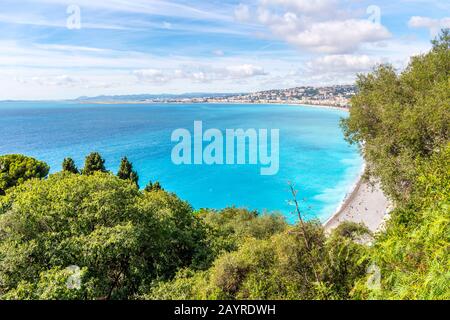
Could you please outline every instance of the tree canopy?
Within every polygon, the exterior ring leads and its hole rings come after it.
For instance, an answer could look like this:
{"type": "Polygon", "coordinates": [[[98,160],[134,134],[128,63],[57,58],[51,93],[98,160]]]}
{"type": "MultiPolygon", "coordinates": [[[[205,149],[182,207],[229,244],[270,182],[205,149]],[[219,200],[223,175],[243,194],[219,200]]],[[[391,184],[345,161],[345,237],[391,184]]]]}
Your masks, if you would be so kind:
{"type": "Polygon", "coordinates": [[[391,214],[384,233],[380,233],[370,251],[371,261],[381,270],[380,288],[371,288],[366,285],[366,278],[361,279],[354,290],[354,297],[361,298],[403,299],[450,299],[450,291],[448,283],[450,276],[449,268],[450,202],[450,147],[449,130],[450,108],[450,31],[445,29],[433,43],[433,48],[429,53],[412,58],[408,67],[398,76],[391,66],[381,66],[369,75],[361,75],[358,81],[359,93],[354,99],[349,118],[343,121],[344,131],[349,141],[359,144],[368,164],[369,175],[381,180],[384,190],[395,200],[396,208],[391,214]]]}
{"type": "Polygon", "coordinates": [[[118,299],[130,298],[149,287],[154,279],[169,279],[180,267],[195,267],[195,259],[206,254],[208,247],[203,241],[205,232],[189,205],[173,195],[163,192],[142,193],[133,185],[109,174],[99,172],[88,176],[59,173],[40,181],[33,180],[23,184],[4,197],[0,203],[0,294],[5,298],[39,299],[43,298],[118,299]],[[78,265],[82,284],[80,290],[68,290],[66,283],[71,274],[66,268],[78,265]]]}
{"type": "Polygon", "coordinates": [[[138,186],[138,182],[139,178],[137,172],[133,170],[133,166],[131,162],[130,163],[126,156],[121,161],[119,169],[117,175],[120,179],[125,180],[129,180],[138,186]]]}
{"type": "Polygon", "coordinates": [[[349,142],[359,144],[367,164],[368,175],[375,177],[381,180],[384,191],[396,201],[406,200],[414,188],[418,176],[416,168],[417,161],[425,161],[438,152],[442,152],[448,140],[449,132],[450,114],[449,110],[450,102],[450,32],[446,29],[433,43],[433,49],[427,54],[412,57],[409,66],[399,75],[391,65],[381,65],[372,73],[359,75],[357,83],[359,92],[352,100],[352,106],[350,110],[350,117],[342,121],[344,132],[349,142]]]}
{"type": "Polygon", "coordinates": [[[75,164],[74,160],[71,158],[66,158],[63,160],[62,167],[62,171],[67,172],[73,173],[75,174],[79,174],[79,171],[75,164]]]}
{"type": "Polygon", "coordinates": [[[163,190],[163,189],[160,183],[157,181],[153,183],[154,182],[150,181],[149,182],[144,189],[144,191],[149,192],[163,190]]]}
{"type": "Polygon", "coordinates": [[[0,195],[5,194],[6,190],[13,187],[21,184],[27,180],[34,178],[40,179],[46,177],[50,168],[46,163],[23,155],[14,154],[12,155],[8,155],[0,156],[0,195]]]}
{"type": "Polygon", "coordinates": [[[84,167],[82,170],[82,174],[85,175],[90,175],[94,173],[95,172],[105,172],[107,171],[105,167],[105,161],[102,157],[98,152],[92,152],[86,157],[84,167]]]}

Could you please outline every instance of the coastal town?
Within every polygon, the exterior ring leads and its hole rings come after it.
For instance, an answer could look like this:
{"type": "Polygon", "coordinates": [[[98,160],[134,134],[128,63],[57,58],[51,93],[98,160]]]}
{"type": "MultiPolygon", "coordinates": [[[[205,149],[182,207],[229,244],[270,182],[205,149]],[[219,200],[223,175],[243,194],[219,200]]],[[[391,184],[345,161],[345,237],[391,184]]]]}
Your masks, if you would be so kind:
{"type": "MultiPolygon", "coordinates": [[[[163,96],[143,97],[128,99],[128,102],[137,103],[238,103],[243,103],[266,104],[274,103],[281,104],[301,104],[329,106],[343,108],[348,108],[350,105],[350,98],[356,94],[356,88],[354,85],[333,85],[335,86],[319,87],[307,86],[284,89],[276,89],[251,93],[229,94],[209,94],[199,95],[163,96]]],[[[103,102],[108,99],[102,98],[103,102]]]]}
{"type": "Polygon", "coordinates": [[[232,103],[272,103],[295,104],[325,105],[339,107],[349,107],[350,100],[353,95],[355,95],[356,87],[352,85],[335,85],[337,86],[321,87],[298,87],[287,89],[271,90],[245,94],[219,97],[202,98],[193,99],[193,102],[200,102],[219,103],[223,102],[232,103]]]}

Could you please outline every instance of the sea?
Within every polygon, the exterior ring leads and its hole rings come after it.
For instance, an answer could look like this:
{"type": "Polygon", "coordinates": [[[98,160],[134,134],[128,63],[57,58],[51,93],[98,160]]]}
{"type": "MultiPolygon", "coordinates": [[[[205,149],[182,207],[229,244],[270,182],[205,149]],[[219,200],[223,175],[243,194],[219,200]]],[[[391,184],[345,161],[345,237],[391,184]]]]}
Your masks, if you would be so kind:
{"type": "Polygon", "coordinates": [[[349,116],[345,111],[327,108],[287,105],[239,104],[91,104],[69,101],[51,102],[0,102],[0,155],[18,153],[34,157],[49,164],[53,173],[61,170],[61,163],[65,157],[72,157],[79,168],[83,166],[85,156],[93,151],[100,152],[105,159],[107,169],[116,173],[122,157],[127,156],[139,174],[139,182],[142,189],[150,181],[159,181],[165,190],[176,193],[180,198],[190,203],[194,209],[207,208],[219,209],[232,206],[257,210],[262,214],[282,213],[290,223],[295,223],[297,218],[294,209],[289,184],[295,185],[302,212],[307,219],[327,220],[336,211],[359,177],[363,165],[363,161],[356,148],[346,142],[339,124],[341,119],[349,116]],[[211,164],[174,164],[171,155],[176,142],[171,141],[171,134],[177,129],[194,130],[194,121],[202,121],[203,131],[213,128],[225,133],[225,129],[279,129],[279,169],[276,175],[261,175],[261,164],[211,164]]]}

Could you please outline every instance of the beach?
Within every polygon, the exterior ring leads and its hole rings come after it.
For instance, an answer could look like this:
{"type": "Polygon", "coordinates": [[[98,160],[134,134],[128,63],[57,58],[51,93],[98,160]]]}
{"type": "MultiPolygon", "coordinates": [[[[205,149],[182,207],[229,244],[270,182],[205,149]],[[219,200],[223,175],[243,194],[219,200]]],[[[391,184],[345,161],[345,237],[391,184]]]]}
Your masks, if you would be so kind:
{"type": "Polygon", "coordinates": [[[379,183],[372,185],[360,178],[360,179],[356,184],[353,191],[347,196],[342,205],[333,216],[324,223],[325,230],[329,232],[331,230],[337,227],[342,222],[347,221],[365,224],[373,233],[378,230],[388,215],[387,214],[391,205],[390,202],[384,194],[380,187],[379,183]]]}

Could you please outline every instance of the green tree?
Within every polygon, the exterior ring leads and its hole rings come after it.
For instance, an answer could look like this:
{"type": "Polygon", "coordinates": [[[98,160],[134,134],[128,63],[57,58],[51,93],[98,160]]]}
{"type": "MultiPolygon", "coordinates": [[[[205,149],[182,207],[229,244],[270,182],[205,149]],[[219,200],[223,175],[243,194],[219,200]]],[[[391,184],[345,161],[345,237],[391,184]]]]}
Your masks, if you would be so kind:
{"type": "Polygon", "coordinates": [[[369,252],[370,262],[377,266],[381,273],[380,286],[367,286],[367,277],[362,277],[352,292],[354,298],[365,299],[371,298],[382,299],[450,299],[449,278],[450,217],[448,213],[450,206],[450,141],[449,137],[450,103],[450,31],[445,29],[433,43],[433,48],[429,53],[412,58],[408,68],[398,75],[391,66],[381,66],[372,73],[358,78],[359,93],[353,99],[349,118],[343,121],[343,128],[348,140],[361,146],[361,150],[367,161],[369,175],[381,181],[383,188],[395,201],[396,206],[391,214],[384,231],[377,236],[369,252]]]}
{"type": "Polygon", "coordinates": [[[401,204],[391,213],[391,218],[387,225],[386,232],[379,235],[370,251],[371,262],[379,268],[381,273],[381,282],[379,288],[372,288],[367,286],[365,277],[359,282],[354,291],[355,298],[364,299],[439,299],[446,300],[450,299],[450,289],[448,285],[450,277],[450,253],[448,249],[450,245],[450,142],[445,149],[437,153],[425,162],[416,162],[418,175],[416,184],[409,201],[401,204]]]}
{"type": "Polygon", "coordinates": [[[349,117],[341,122],[346,137],[349,142],[358,144],[367,162],[367,175],[381,180],[384,191],[396,201],[405,201],[411,193],[417,180],[416,160],[424,161],[443,148],[448,140],[450,116],[449,108],[450,100],[449,80],[450,74],[450,32],[446,29],[433,44],[433,48],[429,53],[411,58],[410,64],[401,74],[397,74],[392,66],[386,65],[379,66],[375,71],[367,75],[359,75],[357,83],[359,93],[352,100],[349,117]]]}
{"type": "Polygon", "coordinates": [[[220,210],[213,210],[203,209],[198,211],[197,214],[208,227],[209,233],[209,242],[214,249],[215,256],[209,257],[214,260],[216,256],[224,252],[228,252],[236,250],[246,239],[250,237],[258,239],[267,239],[276,234],[285,231],[289,226],[282,215],[275,213],[259,215],[257,211],[251,211],[241,208],[231,207],[220,210]]]}
{"type": "Polygon", "coordinates": [[[318,298],[323,299],[351,299],[354,286],[360,279],[366,276],[368,268],[370,264],[369,248],[366,243],[373,240],[371,233],[363,224],[358,224],[350,222],[344,222],[331,232],[326,241],[326,251],[324,267],[322,270],[322,285],[320,289],[325,289],[321,292],[318,292],[318,298]]]}
{"type": "Polygon", "coordinates": [[[117,175],[120,179],[125,180],[129,180],[136,184],[139,187],[138,182],[139,178],[137,172],[133,170],[133,166],[131,162],[130,163],[126,156],[122,158],[120,166],[117,175]]]}
{"type": "Polygon", "coordinates": [[[63,160],[62,167],[62,171],[64,172],[68,172],[76,174],[79,174],[79,171],[75,164],[74,160],[71,158],[66,158],[63,160]]]}
{"type": "Polygon", "coordinates": [[[49,166],[45,163],[23,155],[14,154],[12,155],[8,155],[0,156],[0,195],[4,195],[7,189],[8,189],[23,183],[27,180],[34,178],[41,179],[46,177],[49,171],[49,166]]]}
{"type": "Polygon", "coordinates": [[[105,160],[102,157],[98,152],[92,152],[86,157],[84,167],[82,171],[83,176],[84,175],[90,175],[94,173],[95,172],[106,172],[105,164],[105,160]]]}
{"type": "Polygon", "coordinates": [[[141,193],[136,186],[107,173],[98,173],[94,175],[70,175],[58,173],[45,180],[31,180],[15,188],[1,199],[0,207],[0,298],[43,299],[129,299],[148,290],[156,279],[171,279],[178,269],[190,267],[195,270],[198,257],[203,257],[208,249],[202,224],[194,215],[190,206],[173,195],[164,192],[150,193],[141,193]],[[69,275],[65,270],[71,266],[79,266],[82,278],[81,292],[68,290],[64,285],[69,275]]]}
{"type": "MultiPolygon", "coordinates": [[[[201,271],[195,271],[187,269],[180,270],[174,279],[157,283],[143,298],[158,299],[349,299],[355,283],[365,275],[368,262],[367,246],[357,241],[368,232],[366,228],[360,225],[348,224],[333,231],[331,236],[327,238],[321,225],[316,222],[305,222],[303,226],[290,227],[271,236],[258,239],[251,237],[245,237],[237,249],[229,252],[224,252],[216,258],[209,270],[201,271]],[[311,252],[315,255],[318,268],[313,268],[310,262],[310,256],[311,252]],[[309,240],[307,247],[303,238],[305,234],[309,240]],[[319,279],[316,281],[316,271],[319,279]]],[[[256,217],[255,221],[261,218],[256,217]]]]}
{"type": "Polygon", "coordinates": [[[149,192],[163,190],[159,182],[158,181],[154,182],[154,183],[150,181],[146,186],[144,189],[145,192],[149,192]]]}

